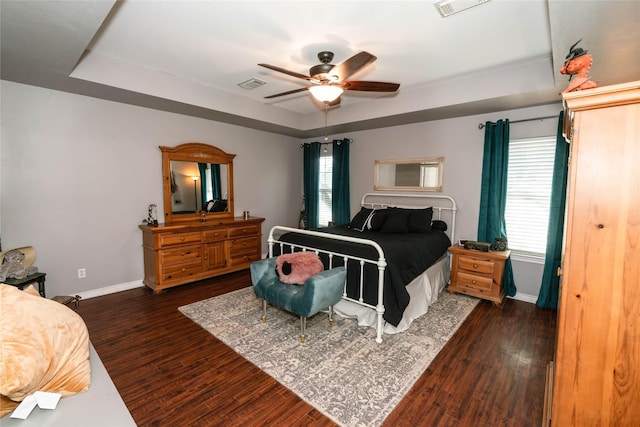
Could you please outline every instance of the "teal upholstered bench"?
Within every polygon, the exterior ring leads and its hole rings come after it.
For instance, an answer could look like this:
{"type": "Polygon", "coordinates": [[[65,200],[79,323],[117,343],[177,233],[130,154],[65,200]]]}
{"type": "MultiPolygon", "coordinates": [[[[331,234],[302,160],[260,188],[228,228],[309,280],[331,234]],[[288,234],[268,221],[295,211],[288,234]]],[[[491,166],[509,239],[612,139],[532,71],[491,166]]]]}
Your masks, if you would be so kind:
{"type": "Polygon", "coordinates": [[[266,314],[267,302],[300,316],[301,324],[301,341],[305,343],[306,323],[306,318],[312,316],[323,309],[329,308],[329,324],[333,325],[333,305],[340,301],[343,293],[346,277],[346,270],[343,266],[324,271],[307,279],[304,285],[286,284],[281,282],[276,271],[276,257],[253,262],[250,267],[253,287],[256,296],[262,299],[262,321],[266,323],[266,314]]]}

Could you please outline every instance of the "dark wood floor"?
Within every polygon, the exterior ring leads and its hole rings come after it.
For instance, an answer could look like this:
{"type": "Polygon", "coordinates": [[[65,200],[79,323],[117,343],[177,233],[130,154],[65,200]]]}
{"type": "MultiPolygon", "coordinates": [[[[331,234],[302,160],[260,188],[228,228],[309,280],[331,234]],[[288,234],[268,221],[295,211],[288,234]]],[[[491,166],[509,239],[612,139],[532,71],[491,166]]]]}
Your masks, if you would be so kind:
{"type": "MultiPolygon", "coordinates": [[[[284,426],[333,426],[331,421],[287,389],[181,314],[177,307],[251,285],[249,273],[245,271],[199,283],[178,287],[156,295],[145,287],[81,301],[78,311],[86,321],[92,342],[137,424],[141,426],[246,426],[261,425],[284,426]]],[[[556,311],[539,309],[535,305],[507,299],[500,309],[487,302],[480,303],[385,422],[384,426],[539,426],[542,415],[546,363],[552,358],[556,311]]]]}

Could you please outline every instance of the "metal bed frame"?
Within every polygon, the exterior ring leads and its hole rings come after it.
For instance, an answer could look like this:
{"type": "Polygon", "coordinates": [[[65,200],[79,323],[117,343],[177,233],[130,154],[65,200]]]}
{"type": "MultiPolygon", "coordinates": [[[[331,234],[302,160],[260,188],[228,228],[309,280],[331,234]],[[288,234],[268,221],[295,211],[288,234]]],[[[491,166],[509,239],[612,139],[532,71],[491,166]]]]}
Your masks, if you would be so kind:
{"type": "MultiPolygon", "coordinates": [[[[279,245],[280,253],[291,252],[296,249],[304,251],[313,251],[319,254],[327,254],[329,261],[328,268],[332,268],[334,256],[341,258],[346,266],[349,260],[355,261],[360,269],[360,279],[358,297],[353,298],[346,295],[346,282],[342,299],[375,310],[377,316],[376,327],[376,342],[381,343],[384,326],[383,316],[385,311],[383,302],[384,280],[384,271],[387,265],[383,249],[376,242],[371,240],[331,234],[282,226],[275,226],[271,228],[268,238],[269,257],[274,256],[274,246],[279,245]],[[329,239],[356,243],[372,247],[377,253],[377,258],[364,258],[342,253],[286,242],[278,239],[285,233],[293,233],[321,237],[329,239]],[[376,265],[378,269],[377,305],[367,304],[363,299],[364,279],[363,270],[366,264],[376,265]]],[[[393,193],[365,193],[361,199],[361,206],[375,208],[396,207],[416,209],[433,207],[433,220],[442,220],[443,212],[450,215],[451,219],[448,223],[448,233],[451,243],[455,243],[455,222],[457,209],[455,200],[449,196],[441,195],[393,193]],[[417,201],[416,204],[391,203],[394,199],[399,201],[406,200],[417,201]]]]}

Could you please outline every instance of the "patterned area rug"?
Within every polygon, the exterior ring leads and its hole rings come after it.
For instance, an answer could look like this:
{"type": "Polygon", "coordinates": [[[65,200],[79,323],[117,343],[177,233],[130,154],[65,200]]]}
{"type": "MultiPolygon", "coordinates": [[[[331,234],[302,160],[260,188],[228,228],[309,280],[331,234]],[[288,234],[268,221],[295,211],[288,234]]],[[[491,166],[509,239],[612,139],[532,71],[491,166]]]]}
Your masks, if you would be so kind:
{"type": "Polygon", "coordinates": [[[297,316],[272,306],[267,308],[267,324],[261,323],[261,303],[250,287],[178,308],[181,312],[334,421],[343,426],[379,426],[404,396],[476,305],[478,300],[466,296],[442,292],[427,314],[415,321],[407,331],[393,335],[384,335],[382,344],[375,343],[375,329],[367,327],[359,327],[357,321],[336,316],[333,327],[329,327],[327,313],[319,313],[307,320],[307,339],[303,345],[300,341],[300,322],[297,316]]]}

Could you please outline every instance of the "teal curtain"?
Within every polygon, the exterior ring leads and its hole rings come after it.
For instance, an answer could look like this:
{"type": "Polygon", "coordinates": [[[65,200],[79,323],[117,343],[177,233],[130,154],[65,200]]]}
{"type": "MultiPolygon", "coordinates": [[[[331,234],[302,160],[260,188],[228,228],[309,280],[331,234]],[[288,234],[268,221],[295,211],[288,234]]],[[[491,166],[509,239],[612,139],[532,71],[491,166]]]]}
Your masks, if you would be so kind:
{"type": "Polygon", "coordinates": [[[221,189],[220,164],[210,164],[211,172],[212,197],[215,200],[219,200],[223,198],[221,189]]]}
{"type": "Polygon", "coordinates": [[[319,174],[321,146],[320,142],[314,142],[303,144],[303,186],[305,206],[305,210],[307,219],[306,229],[318,228],[319,204],[319,174]]]}
{"type": "Polygon", "coordinates": [[[570,147],[562,135],[564,112],[560,112],[557,131],[551,194],[545,262],[541,286],[536,305],[542,308],[557,308],[560,279],[557,275],[557,270],[561,264],[562,249],[567,185],[568,161],[570,147]]]}
{"type": "MultiPolygon", "coordinates": [[[[507,238],[505,217],[509,147],[509,120],[500,120],[496,123],[485,122],[485,133],[481,193],[477,241],[493,243],[496,237],[507,238]]],[[[506,296],[515,296],[516,290],[510,257],[506,262],[503,280],[503,288],[506,296]]]]}
{"type": "Polygon", "coordinates": [[[332,144],[333,154],[332,183],[332,220],[338,225],[348,224],[351,220],[350,203],[349,157],[350,139],[343,139],[341,140],[334,140],[332,144]]]}

